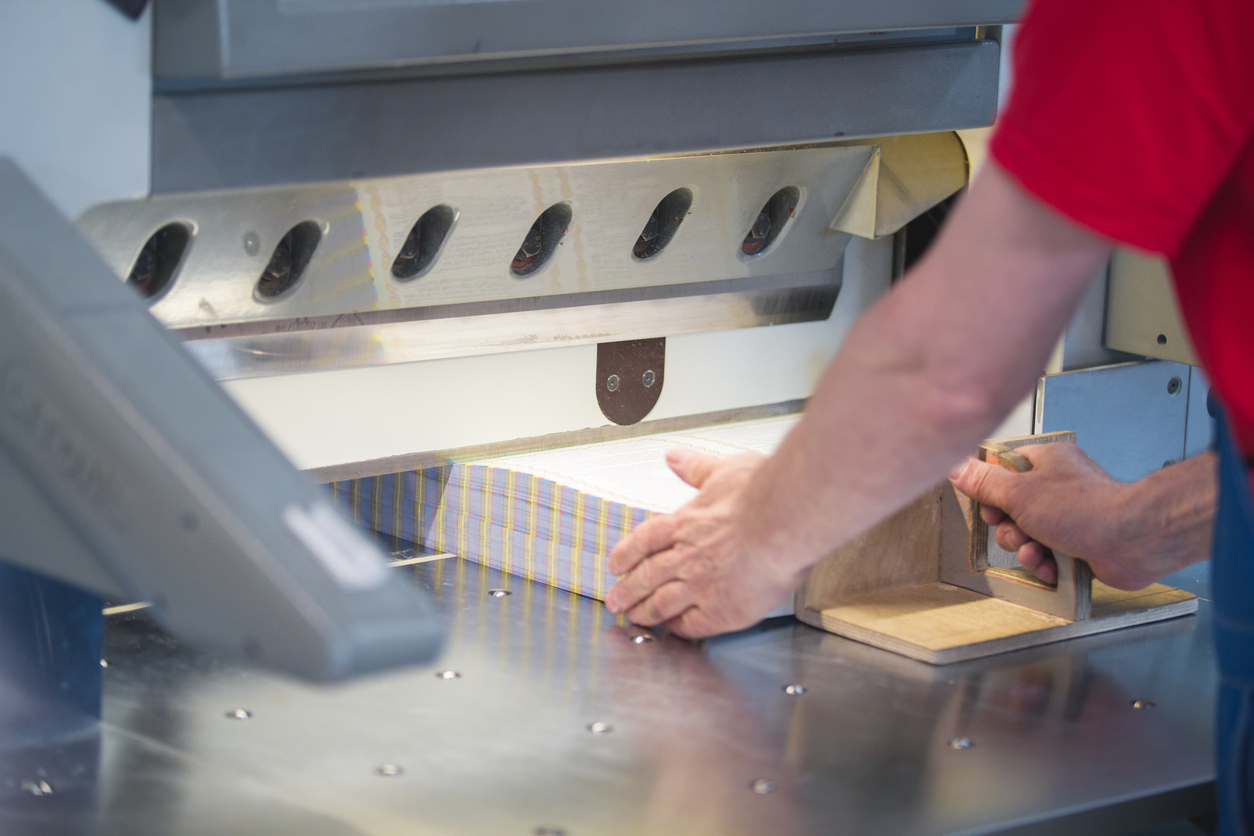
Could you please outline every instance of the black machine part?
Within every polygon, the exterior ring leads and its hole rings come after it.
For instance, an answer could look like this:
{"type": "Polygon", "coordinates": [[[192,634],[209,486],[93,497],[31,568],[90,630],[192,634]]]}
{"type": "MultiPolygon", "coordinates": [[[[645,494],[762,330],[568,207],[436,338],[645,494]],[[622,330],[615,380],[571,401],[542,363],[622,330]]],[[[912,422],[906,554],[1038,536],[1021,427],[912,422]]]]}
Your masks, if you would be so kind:
{"type": "Polygon", "coordinates": [[[96,592],[154,602],[157,615],[171,631],[197,644],[243,655],[263,665],[315,680],[331,680],[433,659],[441,645],[441,628],[427,600],[404,575],[388,569],[380,550],[333,509],[326,494],[292,464],[145,309],[144,305],[12,162],[0,157],[0,558],[96,592]]]}

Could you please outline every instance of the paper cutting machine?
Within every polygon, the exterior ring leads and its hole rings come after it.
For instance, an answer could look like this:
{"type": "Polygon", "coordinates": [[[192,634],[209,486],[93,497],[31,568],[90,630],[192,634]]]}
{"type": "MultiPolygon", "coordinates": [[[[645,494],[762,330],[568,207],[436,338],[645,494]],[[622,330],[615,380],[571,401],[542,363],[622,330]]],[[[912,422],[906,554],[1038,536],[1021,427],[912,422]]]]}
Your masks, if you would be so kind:
{"type": "MultiPolygon", "coordinates": [[[[154,184],[171,192],[95,205],[80,217],[78,226],[118,274],[299,466],[335,483],[420,470],[468,455],[560,445],[798,409],[850,324],[906,264],[896,232],[965,186],[971,165],[957,129],[987,124],[996,106],[999,44],[981,27],[927,28],[684,49],[677,46],[557,68],[554,55],[528,57],[534,69],[488,61],[466,76],[433,58],[382,78],[337,69],[337,84],[224,64],[215,83],[161,44],[193,39],[192,24],[157,8],[158,70],[166,74],[154,103],[154,184]],[[903,112],[850,97],[855,77],[879,98],[911,102],[903,112]],[[302,137],[301,165],[281,143],[302,137]],[[226,126],[249,124],[246,144],[226,126]],[[714,94],[734,108],[715,116],[714,94]],[[760,91],[751,107],[739,100],[745,91],[760,91]],[[397,148],[396,131],[410,138],[412,148],[397,148]]],[[[242,7],[219,12],[234,26],[255,19],[242,7]]]]}

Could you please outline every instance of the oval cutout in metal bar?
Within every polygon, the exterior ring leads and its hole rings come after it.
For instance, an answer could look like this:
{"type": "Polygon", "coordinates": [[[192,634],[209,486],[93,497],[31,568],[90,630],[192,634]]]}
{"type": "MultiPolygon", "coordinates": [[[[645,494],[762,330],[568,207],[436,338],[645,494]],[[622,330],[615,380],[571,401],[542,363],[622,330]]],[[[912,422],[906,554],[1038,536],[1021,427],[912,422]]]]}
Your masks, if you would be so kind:
{"type": "Polygon", "coordinates": [[[168,289],[189,248],[192,235],[192,226],[183,222],[172,222],[161,227],[149,237],[141,249],[126,280],[126,284],[132,287],[146,300],[154,301],[168,289]]]}
{"type": "Polygon", "coordinates": [[[757,256],[766,252],[777,239],[794,216],[801,197],[800,189],[795,186],[788,186],[777,191],[763,206],[742,242],[741,250],[744,255],[757,256]]]}
{"type": "Polygon", "coordinates": [[[287,232],[276,247],[256,286],[256,295],[263,301],[275,300],[292,290],[300,280],[322,236],[322,228],[316,221],[308,220],[298,224],[287,232]]]}
{"type": "Polygon", "coordinates": [[[541,214],[532,225],[511,264],[510,270],[515,277],[523,278],[532,275],[548,263],[562,239],[571,221],[573,214],[569,203],[563,202],[552,205],[541,214]]]}
{"type": "Polygon", "coordinates": [[[442,204],[428,209],[414,224],[391,268],[392,275],[399,281],[410,281],[426,273],[439,255],[457,217],[456,211],[450,206],[442,204]]]}
{"type": "Polygon", "coordinates": [[[658,254],[668,245],[691,208],[693,200],[693,191],[685,187],[674,190],[667,195],[658,203],[633,247],[633,257],[638,260],[646,260],[658,254]]]}

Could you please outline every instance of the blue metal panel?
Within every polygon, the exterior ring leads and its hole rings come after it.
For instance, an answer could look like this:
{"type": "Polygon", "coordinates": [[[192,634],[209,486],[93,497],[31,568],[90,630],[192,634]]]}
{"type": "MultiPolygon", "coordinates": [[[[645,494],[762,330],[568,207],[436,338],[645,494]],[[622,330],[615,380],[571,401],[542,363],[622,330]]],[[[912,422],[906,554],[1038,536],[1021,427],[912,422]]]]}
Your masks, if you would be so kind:
{"type": "Polygon", "coordinates": [[[1168,463],[1178,462],[1184,457],[1186,417],[1189,398],[1190,366],[1162,360],[1109,366],[1045,376],[1041,379],[1037,402],[1036,432],[1076,431],[1078,444],[1100,465],[1119,481],[1136,481],[1168,463]]]}

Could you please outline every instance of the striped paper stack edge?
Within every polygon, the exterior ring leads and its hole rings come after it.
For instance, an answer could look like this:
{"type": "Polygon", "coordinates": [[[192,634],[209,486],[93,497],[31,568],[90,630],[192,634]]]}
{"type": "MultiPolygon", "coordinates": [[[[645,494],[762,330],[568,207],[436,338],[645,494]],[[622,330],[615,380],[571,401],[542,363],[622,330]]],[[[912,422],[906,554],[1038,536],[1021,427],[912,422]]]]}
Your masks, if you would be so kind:
{"type": "Polygon", "coordinates": [[[606,569],[607,555],[617,541],[655,512],[598,497],[538,476],[502,468],[465,464],[454,465],[329,484],[335,498],[362,526],[412,542],[428,550],[454,553],[503,571],[601,600],[616,580],[606,569]]]}
{"type": "Polygon", "coordinates": [[[475,462],[454,463],[434,468],[332,483],[328,486],[337,502],[362,526],[417,544],[429,551],[449,552],[518,576],[602,600],[616,579],[606,568],[609,551],[623,536],[654,514],[675,509],[695,493],[667,471],[663,458],[666,448],[677,445],[722,456],[747,451],[771,453],[796,420],[794,415],[692,431],[611,441],[582,447],[475,462]]]}

